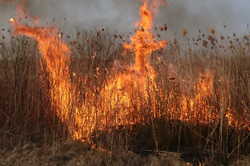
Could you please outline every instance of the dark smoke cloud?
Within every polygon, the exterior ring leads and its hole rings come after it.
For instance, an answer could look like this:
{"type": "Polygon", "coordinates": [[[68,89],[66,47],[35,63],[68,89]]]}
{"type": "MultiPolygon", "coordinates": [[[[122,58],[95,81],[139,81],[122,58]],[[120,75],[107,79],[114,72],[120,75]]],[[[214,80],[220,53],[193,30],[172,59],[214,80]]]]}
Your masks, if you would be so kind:
{"type": "MultiPolygon", "coordinates": [[[[138,9],[140,4],[140,0],[28,0],[27,6],[27,10],[31,15],[41,17],[42,20],[51,20],[55,18],[60,27],[67,29],[72,29],[76,27],[79,29],[86,28],[90,28],[97,25],[101,26],[102,25],[118,31],[126,31],[130,30],[134,27],[134,23],[138,20],[138,9]],[[68,21],[63,21],[65,17],[68,21]]],[[[172,33],[179,32],[182,28],[186,28],[191,31],[199,29],[217,28],[221,31],[225,31],[223,28],[224,25],[228,25],[229,31],[244,32],[246,29],[246,25],[250,20],[250,13],[249,8],[250,4],[250,0],[170,0],[166,3],[169,5],[160,7],[158,15],[156,19],[156,24],[167,24],[172,33]]],[[[7,0],[0,0],[1,4],[0,9],[0,26],[6,26],[10,17],[15,15],[15,1],[9,0],[10,3],[6,3],[7,0]]]]}

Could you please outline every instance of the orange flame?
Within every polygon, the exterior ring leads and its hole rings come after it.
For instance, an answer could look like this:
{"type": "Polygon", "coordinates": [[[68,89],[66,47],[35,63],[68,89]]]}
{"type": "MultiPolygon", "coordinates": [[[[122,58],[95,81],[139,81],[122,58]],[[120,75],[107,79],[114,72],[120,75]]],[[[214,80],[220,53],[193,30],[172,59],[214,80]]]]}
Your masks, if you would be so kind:
{"type": "MultiPolygon", "coordinates": [[[[71,136],[76,139],[80,139],[86,136],[86,132],[90,132],[95,127],[95,122],[98,121],[101,128],[109,127],[115,125],[128,125],[145,121],[140,115],[141,108],[136,108],[131,112],[133,106],[139,107],[144,104],[143,101],[148,99],[149,94],[151,89],[156,88],[155,78],[156,74],[150,63],[150,57],[154,51],[163,48],[167,45],[167,41],[158,41],[154,38],[153,31],[153,23],[154,15],[153,8],[159,5],[158,1],[153,1],[152,4],[145,0],[140,8],[140,20],[137,26],[137,31],[131,38],[131,43],[124,43],[124,48],[128,49],[134,52],[135,56],[135,64],[128,68],[126,72],[117,75],[113,78],[109,80],[101,92],[101,96],[103,99],[104,110],[97,110],[92,106],[85,106],[84,104],[79,107],[74,107],[72,112],[71,106],[74,101],[73,95],[74,86],[71,82],[69,65],[71,52],[66,43],[61,40],[57,29],[53,27],[33,27],[21,24],[19,21],[11,17],[10,22],[14,28],[14,33],[18,35],[25,35],[38,41],[38,48],[46,65],[51,87],[50,92],[51,100],[59,118],[65,123],[73,121],[69,118],[74,118],[75,124],[67,126],[71,132],[71,136]],[[74,113],[72,116],[70,112],[74,113]]],[[[211,112],[211,106],[207,103],[213,92],[213,86],[214,78],[211,72],[207,72],[200,76],[194,88],[195,92],[195,96],[182,96],[180,112],[176,119],[188,122],[193,122],[193,119],[197,119],[199,123],[206,124],[218,119],[218,116],[211,112]]],[[[234,118],[231,114],[227,114],[229,125],[233,125],[234,118]]],[[[22,17],[25,12],[20,8],[22,17]]],[[[150,102],[154,103],[153,99],[151,97],[150,102]]],[[[167,108],[171,110],[173,108],[167,108]]]]}
{"type": "MultiPolygon", "coordinates": [[[[123,125],[137,123],[144,120],[140,117],[130,119],[132,115],[139,115],[139,113],[135,111],[131,112],[131,108],[133,104],[140,105],[144,103],[137,103],[137,98],[141,98],[147,99],[150,90],[156,85],[154,81],[155,77],[155,72],[153,68],[150,63],[150,57],[153,52],[157,50],[165,47],[167,43],[166,41],[156,41],[153,34],[152,30],[153,26],[153,18],[154,18],[152,9],[159,3],[148,4],[148,1],[144,1],[143,5],[140,8],[140,20],[137,26],[137,30],[135,34],[131,37],[131,43],[124,43],[124,48],[133,51],[135,55],[135,64],[128,69],[125,73],[119,74],[113,79],[108,82],[102,93],[104,97],[104,101],[110,102],[111,110],[116,110],[118,106],[124,109],[120,112],[116,112],[116,117],[118,117],[119,121],[118,123],[123,125]]],[[[138,111],[141,109],[137,109],[138,111]]]]}
{"type": "MultiPolygon", "coordinates": [[[[69,69],[70,57],[69,59],[70,50],[68,46],[59,38],[57,29],[53,27],[49,28],[45,27],[33,27],[25,25],[21,23],[19,17],[26,17],[26,12],[24,9],[25,3],[21,3],[17,8],[19,15],[18,20],[11,18],[10,22],[14,28],[14,34],[19,35],[25,35],[34,39],[38,42],[38,48],[46,65],[49,76],[49,80],[51,85],[50,94],[51,100],[59,118],[64,122],[70,121],[69,118],[70,117],[69,113],[70,107],[73,101],[73,96],[72,92],[73,86],[70,81],[70,73],[69,69]]],[[[104,96],[108,96],[107,92],[112,93],[112,89],[115,89],[115,93],[116,97],[123,97],[121,101],[131,107],[131,96],[134,90],[138,89],[144,96],[146,92],[147,77],[154,78],[154,71],[149,62],[149,57],[152,53],[152,52],[165,46],[166,42],[156,42],[152,33],[153,16],[152,12],[149,8],[148,3],[145,1],[140,10],[141,21],[138,25],[142,29],[138,29],[135,35],[131,39],[131,44],[125,44],[125,47],[135,51],[135,65],[129,69],[129,73],[117,76],[115,80],[110,82],[105,88],[104,96]]],[[[83,104],[80,108],[75,108],[73,117],[75,121],[74,128],[72,125],[72,137],[78,139],[84,135],[80,133],[84,127],[91,129],[93,125],[86,126],[86,122],[94,120],[96,116],[91,117],[92,112],[93,114],[92,108],[87,110],[83,104]],[[83,110],[85,112],[89,111],[90,116],[82,115],[83,110]]],[[[120,119],[124,119],[125,113],[122,113],[116,117],[120,119]]],[[[118,98],[111,97],[114,106],[118,104],[114,101],[118,98]]],[[[100,119],[100,123],[105,123],[104,120],[100,119]]],[[[34,19],[30,20],[34,22],[34,19]]],[[[103,113],[107,115],[107,112],[103,113]]],[[[21,2],[26,2],[25,0],[21,2]]]]}
{"type": "Polygon", "coordinates": [[[70,50],[66,44],[58,37],[58,32],[56,28],[50,27],[52,28],[38,27],[33,27],[21,24],[13,18],[11,18],[10,21],[14,29],[14,34],[19,35],[25,35],[36,40],[38,43],[38,49],[42,56],[42,60],[45,62],[49,78],[51,88],[50,89],[50,95],[53,106],[54,106],[58,116],[62,121],[66,121],[69,117],[69,110],[72,98],[72,94],[71,93],[72,87],[70,83],[69,66],[70,60],[69,56],[70,50]]]}
{"type": "Polygon", "coordinates": [[[166,41],[157,41],[155,40],[152,32],[153,20],[153,14],[151,10],[149,8],[149,4],[145,1],[143,5],[141,6],[140,11],[140,15],[141,19],[139,23],[138,24],[138,29],[135,34],[135,35],[131,37],[131,43],[127,44],[123,44],[125,48],[133,50],[135,53],[135,62],[134,69],[139,72],[141,73],[145,73],[146,71],[151,70],[152,72],[151,66],[149,62],[149,56],[155,51],[166,46],[166,41]]]}
{"type": "Polygon", "coordinates": [[[188,122],[193,122],[194,118],[195,119],[199,120],[197,122],[201,124],[207,124],[218,118],[211,110],[212,110],[208,103],[208,100],[211,95],[212,97],[213,91],[213,82],[214,82],[212,73],[208,72],[201,74],[199,78],[197,83],[195,83],[195,88],[194,86],[195,92],[195,96],[193,97],[184,96],[182,97],[181,106],[180,120],[188,122]]]}

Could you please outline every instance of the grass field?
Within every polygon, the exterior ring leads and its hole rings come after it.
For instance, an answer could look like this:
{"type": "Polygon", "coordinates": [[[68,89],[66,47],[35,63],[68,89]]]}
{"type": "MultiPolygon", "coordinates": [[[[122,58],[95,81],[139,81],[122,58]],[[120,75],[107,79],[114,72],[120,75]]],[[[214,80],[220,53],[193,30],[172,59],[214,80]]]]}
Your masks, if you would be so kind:
{"type": "Polygon", "coordinates": [[[168,25],[158,26],[153,25],[155,13],[160,1],[148,1],[144,0],[140,8],[140,18],[133,33],[113,33],[103,28],[78,32],[69,35],[59,31],[57,27],[38,26],[38,22],[34,17],[28,16],[21,4],[17,8],[18,17],[9,19],[11,30],[1,28],[0,51],[0,145],[0,165],[107,165],[169,165],[220,166],[249,165],[250,141],[250,58],[249,54],[250,46],[250,35],[238,36],[234,34],[222,35],[214,29],[204,32],[198,31],[196,37],[190,36],[185,28],[178,39],[169,40],[165,37],[168,32],[168,25]]]}
{"type": "MultiPolygon", "coordinates": [[[[249,36],[238,37],[234,34],[226,36],[221,36],[213,30],[205,33],[199,32],[196,38],[189,37],[187,31],[183,31],[182,39],[169,41],[167,46],[156,51],[148,58],[153,70],[153,79],[149,76],[145,77],[129,68],[135,63],[134,53],[124,47],[124,43],[129,42],[129,37],[125,34],[112,34],[103,29],[94,31],[78,32],[72,36],[61,34],[63,39],[68,46],[70,50],[66,58],[61,55],[48,56],[52,62],[50,67],[37,48],[40,44],[31,39],[23,36],[13,36],[9,42],[3,36],[0,45],[0,118],[0,147],[9,148],[29,142],[46,145],[70,139],[83,141],[110,150],[119,149],[133,151],[140,154],[149,151],[170,151],[183,152],[189,149],[196,149],[214,154],[222,154],[227,158],[232,158],[244,154],[249,154],[250,150],[250,113],[250,58],[248,54],[250,47],[250,40],[249,36]]],[[[155,28],[156,37],[161,41],[167,28],[162,27],[155,28]]],[[[48,55],[53,54],[54,50],[48,46],[48,55]]],[[[57,51],[61,49],[61,43],[58,43],[57,51]]]]}

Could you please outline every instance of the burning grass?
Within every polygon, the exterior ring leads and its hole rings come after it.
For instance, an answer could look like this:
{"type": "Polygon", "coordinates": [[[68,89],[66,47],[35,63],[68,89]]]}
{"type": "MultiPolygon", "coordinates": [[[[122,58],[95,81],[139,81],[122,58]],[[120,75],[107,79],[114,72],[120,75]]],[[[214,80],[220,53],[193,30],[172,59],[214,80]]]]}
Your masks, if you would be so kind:
{"type": "Polygon", "coordinates": [[[189,39],[187,29],[184,36],[186,43],[180,45],[181,41],[158,41],[153,30],[153,12],[146,0],[140,10],[141,19],[134,35],[127,42],[125,36],[107,34],[105,30],[89,33],[76,32],[77,39],[73,41],[66,35],[61,34],[56,28],[38,27],[24,25],[14,18],[9,21],[13,24],[14,35],[26,35],[21,37],[17,36],[11,38],[10,42],[1,41],[0,50],[1,59],[0,64],[0,85],[1,131],[1,145],[13,145],[27,141],[46,143],[69,138],[99,145],[109,149],[121,148],[140,152],[150,150],[167,150],[182,151],[187,147],[193,147],[216,153],[225,154],[227,158],[239,153],[249,153],[250,145],[250,120],[249,116],[250,100],[250,63],[248,54],[249,48],[249,40],[247,36],[242,39],[235,37],[219,37],[217,32],[211,31],[208,35],[200,33],[197,39],[189,39]]]}
{"type": "MultiPolygon", "coordinates": [[[[74,99],[71,104],[65,104],[71,115],[66,119],[62,119],[50,96],[54,85],[49,81],[51,76],[48,71],[46,62],[36,49],[37,44],[31,40],[24,37],[16,37],[11,39],[11,44],[1,42],[1,109],[1,118],[2,145],[20,143],[28,140],[41,142],[45,138],[45,142],[73,136],[72,131],[79,134],[72,137],[90,141],[89,136],[98,131],[102,130],[111,132],[120,128],[127,127],[126,134],[127,138],[134,132],[133,125],[149,126],[149,131],[156,134],[151,136],[154,148],[163,146],[165,150],[169,146],[180,147],[184,141],[183,147],[189,145],[205,147],[227,153],[236,152],[248,152],[249,146],[249,91],[249,58],[247,54],[248,45],[239,45],[233,49],[229,47],[227,56],[220,48],[213,50],[208,50],[204,48],[193,50],[184,50],[179,46],[174,45],[174,41],[169,41],[169,46],[163,50],[153,53],[151,60],[151,64],[157,74],[153,82],[149,79],[141,79],[141,75],[125,67],[130,66],[128,58],[125,62],[118,54],[122,49],[122,44],[114,47],[112,36],[107,36],[104,31],[100,36],[90,38],[81,32],[79,43],[69,46],[73,50],[70,56],[71,61],[67,73],[69,73],[68,77],[57,75],[63,78],[68,78],[68,82],[75,86],[71,93],[74,99]],[[145,88],[142,95],[140,83],[133,83],[137,80],[144,82],[149,88],[145,88]],[[102,49],[96,51],[96,46],[92,48],[93,43],[98,44],[102,49]],[[86,50],[85,54],[81,54],[81,50],[86,50]],[[120,85],[121,77],[124,82],[120,85]],[[162,123],[163,120],[170,123],[162,123]],[[159,123],[156,119],[161,119],[159,123]],[[109,54],[106,53],[109,48],[109,54]]],[[[131,53],[125,50],[126,55],[133,64],[131,53]]],[[[64,98],[60,98],[60,102],[64,103],[64,98]]]]}

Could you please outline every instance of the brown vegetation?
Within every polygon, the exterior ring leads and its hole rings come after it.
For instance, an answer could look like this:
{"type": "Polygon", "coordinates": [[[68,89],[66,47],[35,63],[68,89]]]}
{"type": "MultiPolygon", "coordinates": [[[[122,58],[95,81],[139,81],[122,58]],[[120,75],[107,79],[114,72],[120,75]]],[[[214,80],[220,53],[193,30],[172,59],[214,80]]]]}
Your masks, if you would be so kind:
{"type": "Polygon", "coordinates": [[[170,41],[167,47],[154,53],[150,59],[156,73],[156,81],[152,84],[149,80],[146,98],[142,97],[138,91],[132,88],[132,92],[125,100],[129,100],[129,106],[123,99],[119,99],[124,92],[121,88],[115,103],[111,92],[109,97],[101,95],[105,86],[118,75],[128,72],[127,67],[134,63],[133,54],[122,46],[123,40],[127,40],[125,34],[122,39],[113,36],[120,36],[119,34],[113,35],[105,31],[91,32],[77,33],[77,40],[71,41],[65,36],[65,40],[69,43],[71,50],[69,70],[69,78],[75,89],[73,89],[74,98],[67,108],[70,113],[69,119],[63,121],[57,114],[57,109],[52,102],[50,97],[51,89],[54,85],[49,81],[49,75],[46,65],[38,51],[36,42],[25,37],[12,37],[10,42],[2,40],[0,46],[0,127],[0,146],[6,148],[12,148],[17,145],[31,142],[44,145],[72,138],[72,127],[79,135],[78,139],[112,150],[116,149],[131,150],[135,152],[170,150],[184,152],[186,148],[200,149],[213,154],[219,153],[225,155],[227,159],[236,157],[241,154],[248,154],[250,147],[249,123],[250,95],[250,73],[249,40],[247,36],[241,39],[232,36],[227,40],[223,37],[222,41],[216,32],[213,36],[202,35],[195,39],[190,39],[185,36],[186,42],[180,41],[170,41]],[[80,126],[76,125],[78,120],[85,120],[80,126]],[[203,41],[207,41],[205,47],[203,41]],[[103,137],[110,139],[99,139],[103,137]]]}

